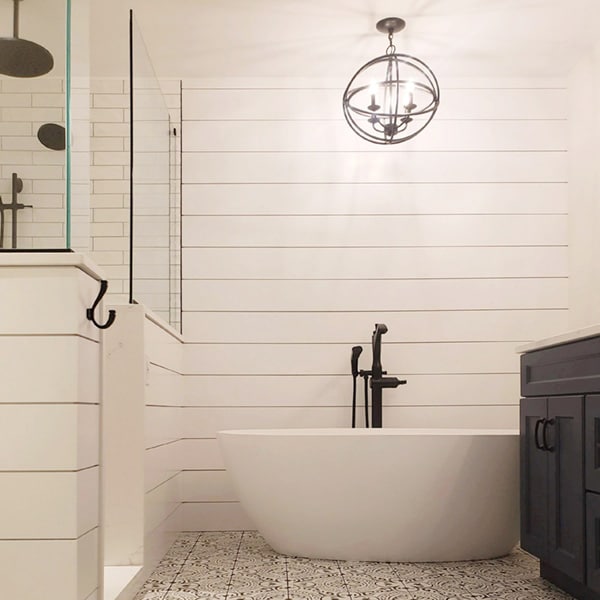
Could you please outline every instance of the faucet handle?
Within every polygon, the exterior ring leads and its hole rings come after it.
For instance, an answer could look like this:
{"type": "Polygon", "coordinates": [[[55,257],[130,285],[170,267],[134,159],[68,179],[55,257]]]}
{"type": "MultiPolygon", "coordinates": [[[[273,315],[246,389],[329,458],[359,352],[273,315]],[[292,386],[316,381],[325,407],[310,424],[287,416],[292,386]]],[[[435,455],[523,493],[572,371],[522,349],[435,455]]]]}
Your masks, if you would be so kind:
{"type": "Polygon", "coordinates": [[[400,380],[395,377],[382,377],[375,379],[371,379],[371,388],[377,387],[380,388],[395,388],[408,382],[405,380],[400,380]]]}

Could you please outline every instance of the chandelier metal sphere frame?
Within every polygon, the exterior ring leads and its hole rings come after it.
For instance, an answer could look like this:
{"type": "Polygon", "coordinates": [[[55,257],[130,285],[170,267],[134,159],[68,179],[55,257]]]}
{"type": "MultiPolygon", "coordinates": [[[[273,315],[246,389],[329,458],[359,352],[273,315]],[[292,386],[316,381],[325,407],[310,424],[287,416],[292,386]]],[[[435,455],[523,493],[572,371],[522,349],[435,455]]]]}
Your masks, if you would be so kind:
{"type": "Polygon", "coordinates": [[[343,109],[346,120],[352,129],[362,138],[373,143],[385,145],[395,144],[409,140],[422,131],[432,120],[438,108],[440,100],[440,91],[438,82],[433,72],[423,61],[410,55],[397,53],[393,40],[393,34],[405,28],[405,20],[395,17],[389,17],[378,21],[376,26],[377,30],[388,35],[389,44],[384,55],[377,57],[363,65],[352,77],[343,95],[343,109]]]}

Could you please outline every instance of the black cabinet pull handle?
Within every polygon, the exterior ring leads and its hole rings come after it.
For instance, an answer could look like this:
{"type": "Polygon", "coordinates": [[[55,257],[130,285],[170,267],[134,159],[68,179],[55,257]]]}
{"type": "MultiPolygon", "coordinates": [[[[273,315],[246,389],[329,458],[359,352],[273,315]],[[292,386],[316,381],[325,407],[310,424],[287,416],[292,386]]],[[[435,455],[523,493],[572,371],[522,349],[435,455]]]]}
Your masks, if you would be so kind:
{"type": "Polygon", "coordinates": [[[553,452],[555,448],[554,446],[549,446],[547,440],[546,436],[547,432],[547,426],[550,425],[554,425],[555,421],[554,419],[550,419],[545,421],[542,432],[542,441],[544,448],[544,450],[551,452],[553,452]]]}
{"type": "Polygon", "coordinates": [[[544,425],[546,420],[543,418],[536,420],[534,435],[534,439],[536,448],[540,450],[544,450],[546,449],[539,441],[539,432],[540,426],[544,425]]]}

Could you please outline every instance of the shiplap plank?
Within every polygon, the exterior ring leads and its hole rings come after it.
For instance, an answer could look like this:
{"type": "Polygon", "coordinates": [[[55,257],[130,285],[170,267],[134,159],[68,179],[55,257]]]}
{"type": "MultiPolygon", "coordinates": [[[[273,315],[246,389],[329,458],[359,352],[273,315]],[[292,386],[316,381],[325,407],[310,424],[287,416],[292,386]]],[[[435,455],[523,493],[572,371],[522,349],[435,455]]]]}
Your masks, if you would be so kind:
{"type": "Polygon", "coordinates": [[[181,373],[181,367],[183,351],[182,342],[178,339],[149,319],[147,317],[144,322],[144,331],[147,356],[149,361],[155,365],[167,368],[177,373],[181,373]]]}
{"type": "MultiPolygon", "coordinates": [[[[144,425],[145,447],[150,448],[175,441],[180,438],[181,414],[180,409],[176,406],[146,406],[144,410],[144,425]]],[[[183,400],[180,395],[177,404],[181,405],[183,400]]]]}
{"type": "Polygon", "coordinates": [[[486,341],[491,340],[504,341],[541,339],[568,329],[568,317],[566,308],[562,310],[463,311],[387,312],[358,313],[354,312],[317,312],[311,313],[289,312],[278,313],[272,312],[184,312],[183,325],[187,342],[216,343],[316,343],[320,342],[370,345],[371,328],[375,322],[387,323],[388,331],[385,337],[386,342],[486,341]]]}
{"type": "Polygon", "coordinates": [[[265,184],[187,184],[183,185],[183,217],[190,215],[304,215],[308,214],[325,215],[356,214],[479,214],[568,213],[568,185],[564,183],[493,183],[415,184],[408,183],[390,184],[381,183],[365,184],[342,183],[315,185],[302,183],[291,185],[273,183],[265,184]]]}
{"type": "MultiPolygon", "coordinates": [[[[342,90],[330,89],[183,89],[183,116],[187,120],[227,120],[250,119],[276,120],[283,119],[293,120],[306,119],[342,119],[342,90]]],[[[490,89],[475,88],[471,89],[444,89],[436,119],[563,119],[567,109],[567,89],[490,89]]]]}
{"type": "Polygon", "coordinates": [[[144,450],[144,467],[145,479],[144,477],[145,492],[148,492],[166,481],[177,474],[180,469],[181,455],[180,448],[181,441],[174,442],[144,450]]]}
{"type": "Polygon", "coordinates": [[[182,246],[226,247],[233,246],[268,247],[337,246],[438,246],[551,245],[567,245],[568,235],[568,215],[473,215],[355,216],[243,216],[187,217],[183,223],[182,246]]]}
{"type": "MultiPolygon", "coordinates": [[[[266,406],[271,407],[292,407],[347,406],[352,392],[352,382],[350,372],[350,346],[346,350],[347,360],[346,375],[282,376],[268,376],[244,375],[240,376],[192,375],[185,377],[185,406],[244,407],[266,406]]],[[[467,406],[476,405],[502,404],[519,397],[519,374],[452,374],[411,374],[401,395],[386,395],[386,406],[406,405],[419,406],[438,406],[455,403],[467,406]]],[[[371,364],[370,347],[366,347],[359,361],[360,368],[369,369],[371,364]]],[[[360,385],[358,395],[360,405],[364,396],[360,385]]]]}
{"type": "Polygon", "coordinates": [[[179,503],[179,483],[175,477],[160,486],[147,493],[145,497],[144,512],[144,525],[145,531],[151,531],[157,527],[171,515],[179,503]]]}
{"type": "MultiPolygon", "coordinates": [[[[182,82],[183,90],[204,89],[293,89],[336,89],[341,95],[343,88],[335,85],[331,77],[301,77],[297,76],[273,77],[239,77],[226,76],[222,77],[211,77],[185,78],[182,82]]],[[[531,90],[536,89],[567,89],[568,81],[563,77],[518,77],[498,76],[476,77],[460,77],[449,75],[443,75],[443,89],[451,89],[470,90],[478,88],[487,89],[505,89],[514,88],[531,90]]]]}
{"type": "MultiPolygon", "coordinates": [[[[380,151],[380,146],[367,144],[350,129],[345,121],[273,121],[267,124],[263,121],[221,121],[186,121],[185,135],[182,139],[184,152],[221,151],[347,151],[351,150],[380,151]]],[[[433,151],[530,151],[565,150],[567,146],[567,120],[505,120],[475,121],[434,119],[428,127],[426,135],[419,135],[403,144],[404,150],[433,151]]]]}
{"type": "MultiPolygon", "coordinates": [[[[186,356],[186,372],[192,374],[255,374],[259,375],[344,374],[348,372],[348,344],[188,344],[186,356]]],[[[408,344],[390,343],[384,345],[383,356],[384,367],[389,371],[390,375],[440,373],[517,373],[519,369],[519,358],[515,352],[515,342],[476,342],[472,343],[412,343],[408,344]]]]}
{"type": "MultiPolygon", "coordinates": [[[[237,408],[233,409],[221,408],[186,408],[186,437],[216,437],[218,431],[232,429],[257,429],[343,427],[351,427],[351,406],[349,395],[347,405],[338,407],[269,407],[237,408]]],[[[398,397],[408,404],[408,390],[401,388],[397,390],[386,390],[384,397],[384,423],[386,427],[485,427],[518,428],[518,398],[506,398],[506,404],[502,406],[438,406],[434,407],[388,406],[388,400],[398,397]]],[[[357,408],[356,423],[359,427],[364,425],[364,412],[360,399],[357,408]]]]}
{"type": "Polygon", "coordinates": [[[303,153],[183,153],[183,180],[189,183],[273,183],[389,182],[563,182],[567,180],[567,157],[565,152],[491,152],[487,153],[469,152],[432,152],[424,153],[396,150],[378,152],[366,151],[345,153],[342,161],[336,153],[321,152],[303,153]]]}
{"type": "MultiPolygon", "coordinates": [[[[184,248],[182,254],[183,279],[241,279],[249,278],[281,279],[356,279],[510,277],[563,277],[568,275],[568,250],[564,247],[453,247],[449,248],[196,248],[184,248]]],[[[332,286],[331,293],[336,292],[332,286]]]]}
{"type": "Polygon", "coordinates": [[[224,470],[216,471],[183,471],[180,476],[181,494],[181,498],[183,502],[217,502],[228,501],[232,502],[237,500],[228,472],[224,470]]]}
{"type": "Polygon", "coordinates": [[[241,506],[238,502],[231,502],[227,503],[219,502],[184,502],[179,512],[179,523],[182,531],[226,531],[255,530],[256,526],[254,524],[246,514],[241,506]]]}

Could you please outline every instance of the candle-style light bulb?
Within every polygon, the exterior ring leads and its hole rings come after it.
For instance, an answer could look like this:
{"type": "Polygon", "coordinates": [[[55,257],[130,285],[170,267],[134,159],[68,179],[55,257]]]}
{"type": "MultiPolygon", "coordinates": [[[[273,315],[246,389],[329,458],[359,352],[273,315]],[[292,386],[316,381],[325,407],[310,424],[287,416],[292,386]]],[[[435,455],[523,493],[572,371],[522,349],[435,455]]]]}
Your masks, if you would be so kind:
{"type": "Polygon", "coordinates": [[[376,101],[376,95],[379,87],[376,82],[371,82],[368,90],[370,95],[370,104],[367,108],[372,112],[377,111],[380,107],[376,101]]]}
{"type": "Polygon", "coordinates": [[[416,104],[414,102],[414,97],[415,85],[414,81],[410,80],[406,83],[403,101],[404,108],[409,113],[416,108],[416,104]]]}

